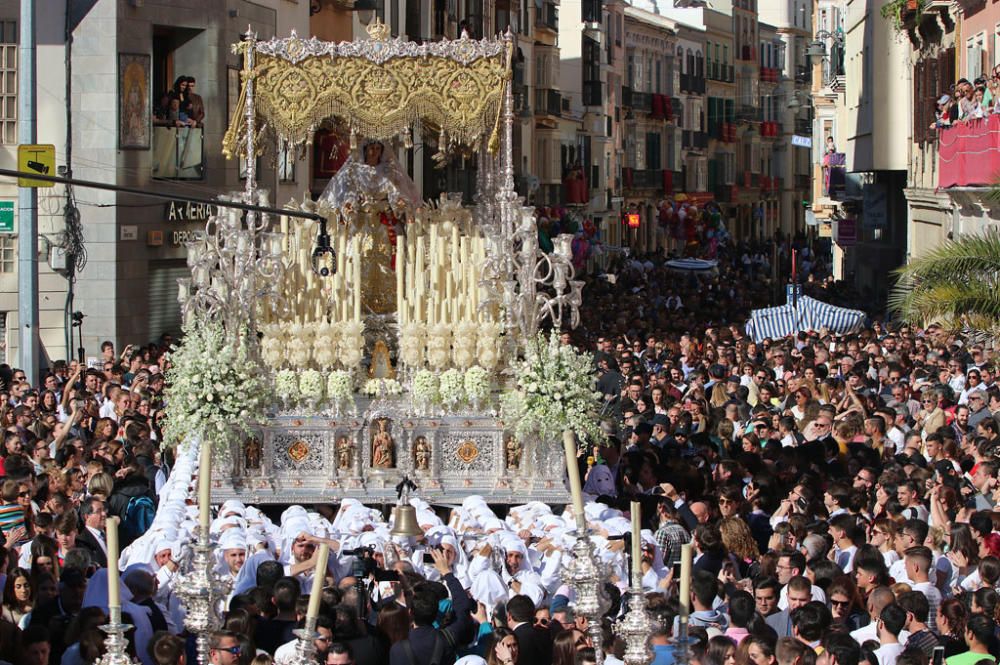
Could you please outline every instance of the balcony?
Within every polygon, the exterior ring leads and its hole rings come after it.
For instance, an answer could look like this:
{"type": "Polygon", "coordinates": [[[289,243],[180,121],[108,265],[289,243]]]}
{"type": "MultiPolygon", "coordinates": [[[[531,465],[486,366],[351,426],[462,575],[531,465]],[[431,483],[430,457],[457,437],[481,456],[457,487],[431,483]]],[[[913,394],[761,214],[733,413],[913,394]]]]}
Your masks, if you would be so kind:
{"type": "Polygon", "coordinates": [[[156,179],[179,180],[200,180],[204,178],[204,161],[203,128],[153,126],[153,154],[152,177],[156,179]]]}
{"type": "Polygon", "coordinates": [[[535,25],[536,29],[545,29],[557,33],[559,28],[558,13],[558,6],[546,1],[542,6],[536,8],[536,14],[535,25]]]}
{"type": "Polygon", "coordinates": [[[653,108],[653,95],[649,93],[634,91],[631,92],[631,105],[634,111],[638,111],[648,114],[652,114],[653,108]]]}
{"type": "Polygon", "coordinates": [[[659,169],[625,169],[625,184],[624,188],[629,190],[650,189],[659,190],[663,188],[664,182],[663,171],[659,169]]]}
{"type": "Polygon", "coordinates": [[[583,0],[582,5],[582,20],[586,23],[602,23],[602,14],[603,4],[602,0],[583,0]]]}
{"type": "Polygon", "coordinates": [[[602,82],[598,80],[596,81],[583,81],[583,102],[584,106],[595,107],[603,107],[604,102],[602,82]]]}
{"type": "Polygon", "coordinates": [[[737,108],[736,113],[736,119],[739,121],[751,122],[760,120],[760,109],[753,106],[740,104],[737,108]]]}
{"type": "Polygon", "coordinates": [[[560,117],[562,108],[562,100],[560,91],[547,89],[535,89],[534,109],[535,115],[548,115],[560,117]]]}
{"type": "Polygon", "coordinates": [[[778,83],[780,78],[780,69],[761,66],[759,76],[761,83],[778,83]]]}
{"type": "Polygon", "coordinates": [[[990,115],[987,119],[975,120],[949,128],[940,130],[940,137],[938,151],[938,187],[943,188],[959,186],[990,186],[995,182],[996,174],[1000,169],[1000,115],[990,115]]]}
{"type": "Polygon", "coordinates": [[[762,121],[760,129],[760,133],[763,138],[776,138],[782,135],[780,123],[769,121],[762,121]]]}

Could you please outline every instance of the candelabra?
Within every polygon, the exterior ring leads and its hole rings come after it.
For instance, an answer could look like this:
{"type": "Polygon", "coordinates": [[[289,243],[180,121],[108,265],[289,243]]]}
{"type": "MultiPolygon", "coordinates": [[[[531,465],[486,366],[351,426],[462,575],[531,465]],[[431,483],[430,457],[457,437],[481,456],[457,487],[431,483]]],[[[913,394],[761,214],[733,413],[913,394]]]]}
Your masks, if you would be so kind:
{"type": "Polygon", "coordinates": [[[186,628],[197,635],[196,641],[199,665],[207,665],[208,661],[210,634],[222,625],[221,608],[232,587],[232,580],[221,576],[216,572],[213,554],[214,546],[207,531],[200,533],[187,569],[174,586],[174,590],[182,602],[186,613],[184,623],[186,628]]]}
{"type": "Polygon", "coordinates": [[[608,577],[607,566],[601,561],[596,552],[596,548],[590,537],[589,530],[578,528],[576,532],[576,541],[572,549],[573,557],[563,565],[563,579],[574,592],[575,600],[573,605],[575,613],[586,618],[588,622],[588,630],[596,652],[597,665],[603,665],[603,655],[601,646],[603,641],[602,618],[611,605],[603,584],[608,577]]]}
{"type": "Polygon", "coordinates": [[[647,665],[651,662],[652,654],[648,646],[649,638],[655,627],[655,623],[646,610],[647,604],[641,581],[641,561],[632,574],[632,584],[629,590],[628,611],[624,616],[614,627],[614,632],[624,640],[626,646],[623,660],[626,665],[647,665]]]}
{"type": "Polygon", "coordinates": [[[178,298],[186,321],[196,316],[220,321],[233,342],[239,344],[246,330],[254,330],[257,306],[269,307],[279,310],[283,303],[278,286],[282,281],[284,266],[282,259],[282,234],[269,231],[270,215],[248,212],[242,215],[238,210],[224,207],[227,200],[268,205],[266,191],[253,195],[244,192],[221,198],[219,207],[206,223],[205,230],[188,244],[187,262],[193,277],[178,280],[179,288],[178,298]]]}
{"type": "Polygon", "coordinates": [[[316,661],[316,653],[315,640],[320,636],[316,629],[317,617],[306,617],[304,627],[293,631],[293,633],[298,639],[295,646],[293,654],[289,660],[287,665],[315,665],[316,661]]]}
{"type": "Polygon", "coordinates": [[[121,607],[110,608],[108,623],[99,627],[107,634],[105,641],[105,652],[98,661],[98,665],[134,665],[135,661],[126,653],[127,641],[125,634],[134,627],[121,622],[121,607]]]}
{"type": "Polygon", "coordinates": [[[548,319],[556,326],[560,326],[567,315],[571,326],[576,327],[579,322],[579,308],[582,303],[583,282],[575,279],[575,270],[572,263],[572,234],[560,234],[554,240],[554,250],[547,254],[539,249],[536,225],[533,208],[523,207],[521,213],[521,221],[514,233],[512,261],[513,267],[512,278],[502,284],[504,302],[511,324],[518,329],[523,340],[530,339],[536,334],[540,324],[548,319]]]}

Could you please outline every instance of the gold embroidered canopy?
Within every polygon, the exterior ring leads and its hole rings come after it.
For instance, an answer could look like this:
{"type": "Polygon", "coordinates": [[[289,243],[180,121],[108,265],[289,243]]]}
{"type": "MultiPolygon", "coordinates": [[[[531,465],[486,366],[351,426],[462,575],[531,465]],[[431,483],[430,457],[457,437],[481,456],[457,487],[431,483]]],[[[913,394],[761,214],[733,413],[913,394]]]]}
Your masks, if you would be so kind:
{"type": "MultiPolygon", "coordinates": [[[[252,71],[242,73],[253,78],[254,110],[281,139],[296,143],[307,140],[323,121],[334,116],[346,122],[353,133],[383,141],[407,131],[418,121],[427,120],[446,134],[449,139],[473,146],[486,134],[496,135],[510,73],[511,42],[505,39],[473,40],[467,37],[422,44],[388,38],[388,27],[377,21],[368,27],[369,40],[336,43],[292,37],[240,44],[240,49],[252,49],[252,71]]],[[[237,108],[223,148],[230,155],[235,152],[236,138],[243,133],[243,108],[237,108]]]]}

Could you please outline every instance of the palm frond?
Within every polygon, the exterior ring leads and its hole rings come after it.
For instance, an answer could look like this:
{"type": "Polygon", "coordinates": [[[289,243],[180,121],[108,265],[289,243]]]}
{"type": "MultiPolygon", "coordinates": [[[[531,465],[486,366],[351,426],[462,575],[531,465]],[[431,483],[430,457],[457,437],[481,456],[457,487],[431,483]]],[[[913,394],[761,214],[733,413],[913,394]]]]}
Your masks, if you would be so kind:
{"type": "Polygon", "coordinates": [[[915,276],[921,279],[948,278],[967,276],[983,280],[994,281],[1000,273],[1000,233],[991,230],[983,234],[964,235],[954,240],[948,241],[897,270],[897,274],[915,276]]]}

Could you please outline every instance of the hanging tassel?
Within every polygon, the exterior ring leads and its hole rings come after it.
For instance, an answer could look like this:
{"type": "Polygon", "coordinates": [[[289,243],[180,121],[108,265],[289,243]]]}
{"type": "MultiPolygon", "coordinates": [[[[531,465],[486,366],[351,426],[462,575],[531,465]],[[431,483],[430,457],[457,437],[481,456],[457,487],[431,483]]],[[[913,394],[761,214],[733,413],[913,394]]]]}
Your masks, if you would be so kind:
{"type": "Polygon", "coordinates": [[[353,152],[357,150],[358,144],[357,134],[356,130],[352,127],[350,133],[350,150],[353,152]]]}
{"type": "Polygon", "coordinates": [[[412,133],[411,127],[407,126],[403,131],[402,141],[404,148],[409,149],[413,148],[412,133]]]}

